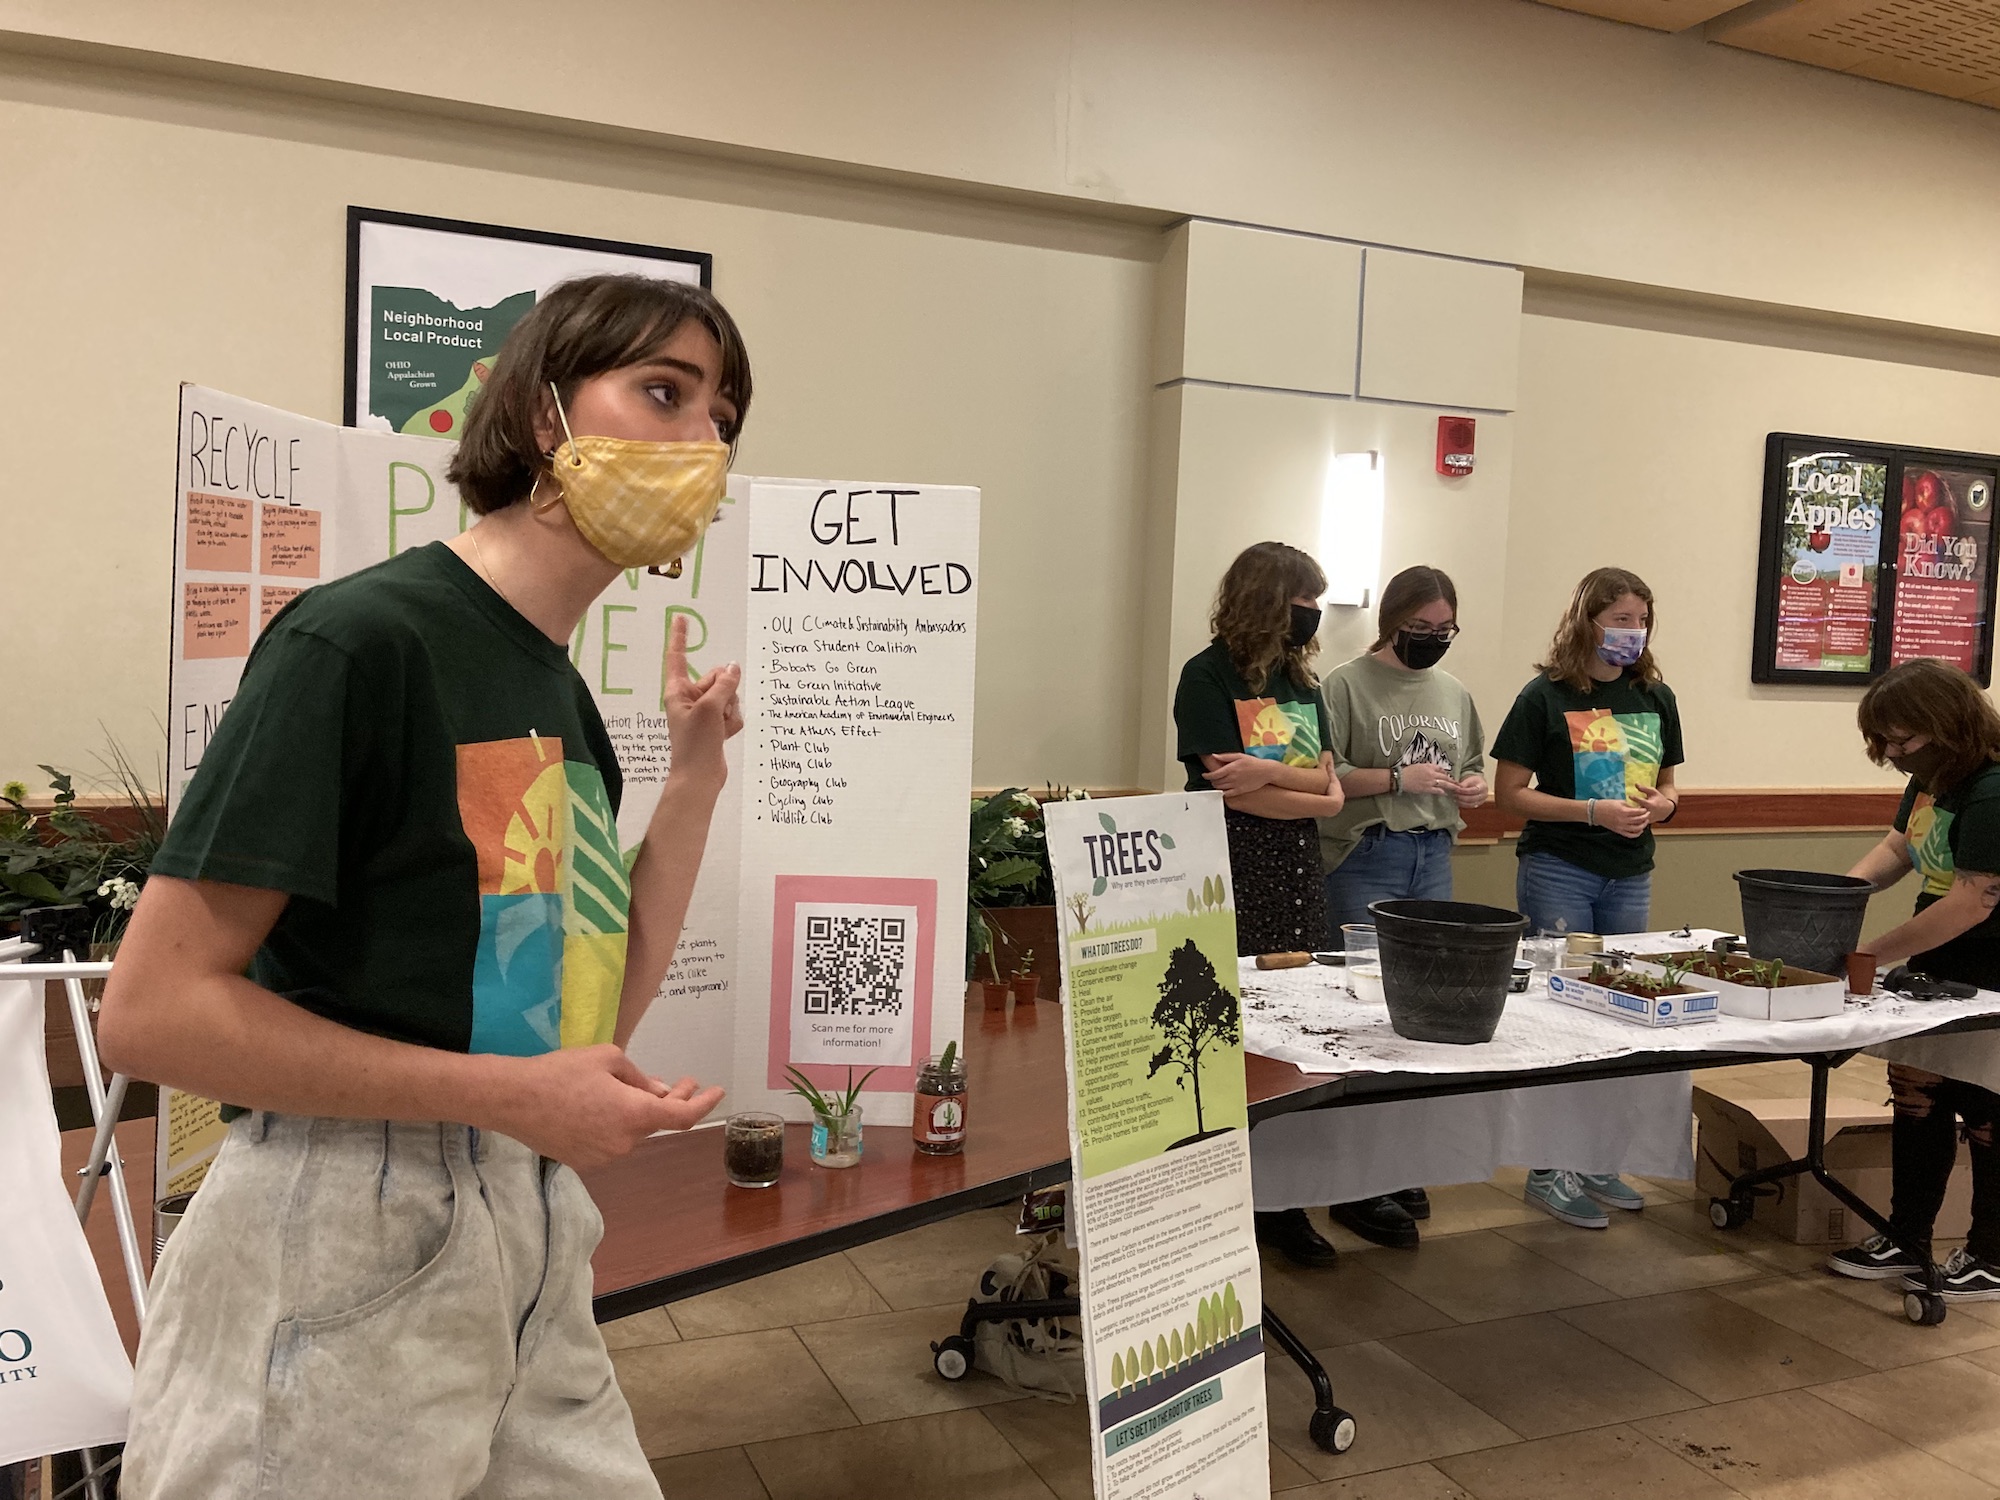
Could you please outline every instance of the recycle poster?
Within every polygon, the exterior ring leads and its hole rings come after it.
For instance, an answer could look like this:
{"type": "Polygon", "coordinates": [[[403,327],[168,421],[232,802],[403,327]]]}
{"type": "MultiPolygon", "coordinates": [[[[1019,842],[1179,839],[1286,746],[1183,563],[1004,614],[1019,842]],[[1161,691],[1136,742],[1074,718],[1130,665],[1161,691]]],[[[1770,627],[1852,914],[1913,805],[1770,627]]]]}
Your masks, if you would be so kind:
{"type": "Polygon", "coordinates": [[[1099,1500],[1197,1500],[1197,1496],[1269,1496],[1259,1261],[1255,1242],[1235,925],[1221,795],[1199,792],[1050,804],[1044,811],[1060,916],[1072,1159],[1072,1212],[1077,1219],[1095,1494],[1099,1500]]]}

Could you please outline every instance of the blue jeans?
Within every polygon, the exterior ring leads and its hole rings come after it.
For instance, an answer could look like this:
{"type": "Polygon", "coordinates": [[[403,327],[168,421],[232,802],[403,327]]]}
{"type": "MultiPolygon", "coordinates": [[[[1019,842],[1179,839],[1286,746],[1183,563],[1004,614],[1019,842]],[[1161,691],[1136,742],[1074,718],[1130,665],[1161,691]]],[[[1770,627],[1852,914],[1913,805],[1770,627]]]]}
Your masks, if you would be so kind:
{"type": "Polygon", "coordinates": [[[1580,932],[1608,935],[1642,932],[1648,929],[1651,873],[1620,879],[1606,879],[1550,854],[1533,852],[1520,856],[1517,871],[1517,906],[1528,917],[1531,931],[1552,935],[1580,932]]]}
{"type": "Polygon", "coordinates": [[[1368,905],[1374,901],[1396,899],[1450,900],[1452,895],[1451,836],[1447,831],[1430,829],[1394,832],[1379,824],[1369,828],[1345,859],[1325,876],[1327,918],[1334,947],[1343,947],[1340,924],[1373,924],[1368,905]]]}

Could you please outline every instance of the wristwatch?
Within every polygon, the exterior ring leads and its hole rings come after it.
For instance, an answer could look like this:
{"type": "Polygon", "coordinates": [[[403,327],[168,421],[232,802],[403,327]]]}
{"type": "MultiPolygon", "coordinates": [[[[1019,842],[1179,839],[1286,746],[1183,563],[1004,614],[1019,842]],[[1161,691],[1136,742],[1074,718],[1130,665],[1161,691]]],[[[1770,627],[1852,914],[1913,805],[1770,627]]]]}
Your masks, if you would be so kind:
{"type": "Polygon", "coordinates": [[[1390,790],[1392,795],[1401,794],[1403,787],[1403,775],[1401,766],[1390,767],[1390,775],[1391,781],[1390,790]]]}

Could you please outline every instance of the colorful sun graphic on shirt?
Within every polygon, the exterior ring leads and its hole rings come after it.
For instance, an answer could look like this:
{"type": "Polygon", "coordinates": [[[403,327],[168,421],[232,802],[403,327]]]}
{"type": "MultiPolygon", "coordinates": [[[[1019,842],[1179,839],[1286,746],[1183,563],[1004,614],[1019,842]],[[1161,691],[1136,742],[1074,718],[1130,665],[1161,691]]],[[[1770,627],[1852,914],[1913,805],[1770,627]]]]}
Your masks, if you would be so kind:
{"type": "Polygon", "coordinates": [[[1949,892],[1955,880],[1955,858],[1950,846],[1949,835],[1955,816],[1948,810],[1937,807],[1929,793],[1919,793],[1906,824],[1905,835],[1912,864],[1921,877],[1925,894],[1940,897],[1949,892]]]}
{"type": "Polygon", "coordinates": [[[474,968],[471,1051],[523,1055],[607,1041],[614,1035],[626,951],[629,890],[605,784],[595,765],[565,761],[560,740],[545,736],[458,746],[458,799],[463,827],[476,853],[480,895],[480,933],[474,968]]]}
{"type": "Polygon", "coordinates": [[[1245,753],[1295,766],[1317,766],[1321,754],[1317,714],[1313,703],[1280,703],[1273,699],[1236,700],[1235,707],[1245,753]]]}
{"type": "Polygon", "coordinates": [[[1633,792],[1656,786],[1664,754],[1660,715],[1653,713],[1615,714],[1605,710],[1580,710],[1565,714],[1572,749],[1576,798],[1626,800],[1633,792]]]}

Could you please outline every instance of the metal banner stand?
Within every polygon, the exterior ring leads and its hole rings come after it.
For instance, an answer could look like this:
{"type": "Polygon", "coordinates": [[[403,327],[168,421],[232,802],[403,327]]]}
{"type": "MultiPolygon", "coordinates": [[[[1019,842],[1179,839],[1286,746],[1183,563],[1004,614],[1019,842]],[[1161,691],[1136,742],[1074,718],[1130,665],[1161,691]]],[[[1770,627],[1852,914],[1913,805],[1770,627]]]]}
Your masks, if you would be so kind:
{"type": "MultiPolygon", "coordinates": [[[[115,1132],[130,1079],[117,1073],[106,1084],[96,1049],[90,1004],[83,990],[83,980],[108,978],[112,964],[77,962],[71,949],[63,949],[60,961],[39,961],[40,945],[20,939],[0,941],[0,979],[63,982],[96,1131],[91,1150],[74,1198],[79,1221],[87,1224],[100,1179],[109,1176],[115,1225],[135,1314],[143,1326],[147,1310],[147,1274],[122,1159],[116,1149],[115,1132]]],[[[117,1456],[100,1465],[92,1448],[82,1450],[85,1476],[48,1500],[64,1500],[81,1487],[90,1500],[104,1500],[103,1478],[117,1466],[117,1456]]]]}

